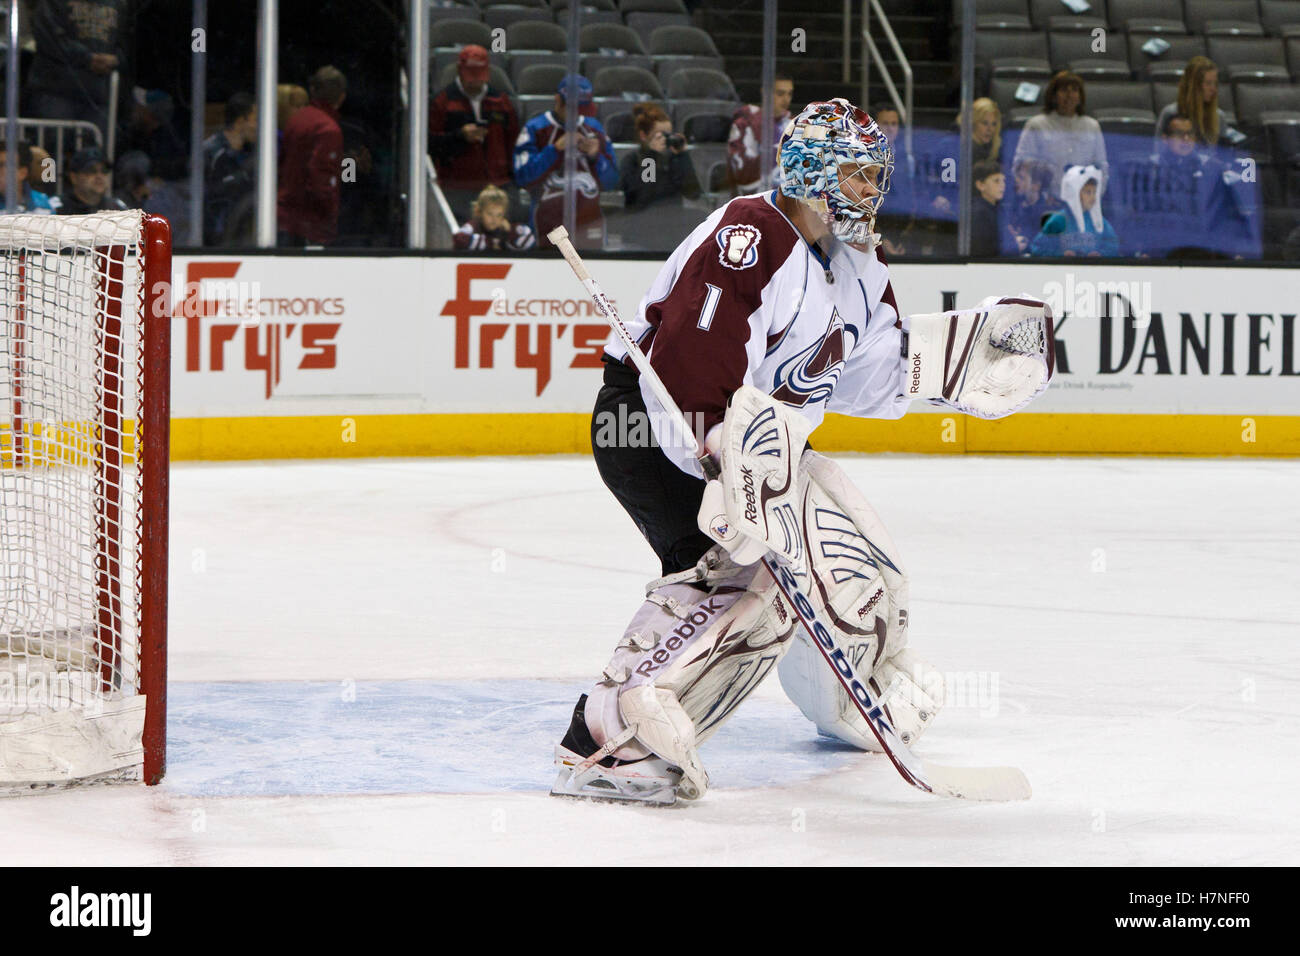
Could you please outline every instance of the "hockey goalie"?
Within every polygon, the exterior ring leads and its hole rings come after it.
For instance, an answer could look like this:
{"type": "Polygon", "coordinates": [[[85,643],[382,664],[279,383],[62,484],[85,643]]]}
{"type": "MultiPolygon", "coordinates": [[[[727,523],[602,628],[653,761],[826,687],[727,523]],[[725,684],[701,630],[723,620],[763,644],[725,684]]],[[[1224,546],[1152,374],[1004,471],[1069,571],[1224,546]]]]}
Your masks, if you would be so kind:
{"type": "Polygon", "coordinates": [[[703,797],[709,784],[699,748],[776,667],[785,692],[819,732],[865,750],[879,749],[867,722],[812,644],[762,558],[773,554],[806,577],[807,592],[906,744],[926,732],[943,705],[943,682],[908,643],[908,577],[901,555],[870,504],[834,462],[812,450],[806,441],[827,412],[886,419],[902,417],[914,400],[938,403],[979,418],[1001,418],[1023,407],[1047,387],[1053,372],[1052,316],[1044,303],[1026,295],[995,297],[965,311],[903,317],[893,292],[874,223],[891,181],[892,150],[876,123],[863,111],[840,99],[811,104],[789,123],[779,144],[780,188],[733,200],[711,214],[671,255],[641,302],[629,329],[673,400],[694,424],[720,474],[707,482],[690,442],[644,382],[617,335],[605,346],[603,379],[591,425],[598,473],[660,558],[663,576],[652,582],[596,684],[578,700],[556,755],[555,794],[664,804],[703,797]],[[641,421],[648,429],[611,427],[641,421]]]}

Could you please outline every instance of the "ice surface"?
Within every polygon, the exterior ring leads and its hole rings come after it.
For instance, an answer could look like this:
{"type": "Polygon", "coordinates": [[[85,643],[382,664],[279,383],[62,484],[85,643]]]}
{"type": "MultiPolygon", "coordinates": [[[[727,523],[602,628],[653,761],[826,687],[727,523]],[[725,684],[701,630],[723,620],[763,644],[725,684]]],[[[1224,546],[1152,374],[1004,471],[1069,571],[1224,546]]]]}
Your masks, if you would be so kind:
{"type": "Polygon", "coordinates": [[[385,460],[326,463],[180,464],[173,469],[169,772],[162,786],[101,788],[0,800],[4,864],[786,863],[1187,865],[1300,863],[1294,794],[1300,781],[1300,577],[1300,462],[1259,460],[977,458],[837,455],[896,538],[912,578],[912,644],[947,675],[953,700],[917,749],[936,763],[1021,766],[1035,788],[1031,801],[1003,806],[938,799],[907,787],[885,759],[819,740],[772,678],[701,751],[714,786],[702,802],[662,810],[551,799],[551,752],[576,697],[598,674],[657,563],[584,458],[385,460]]]}

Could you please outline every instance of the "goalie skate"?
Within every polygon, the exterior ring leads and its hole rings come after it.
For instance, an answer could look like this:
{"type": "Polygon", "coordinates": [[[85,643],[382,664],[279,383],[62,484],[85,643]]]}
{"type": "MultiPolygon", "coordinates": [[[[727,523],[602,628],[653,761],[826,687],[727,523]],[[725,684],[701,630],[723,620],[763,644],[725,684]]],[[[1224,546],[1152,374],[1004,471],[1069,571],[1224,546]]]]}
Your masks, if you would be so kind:
{"type": "Polygon", "coordinates": [[[581,755],[557,744],[555,759],[558,774],[551,791],[552,795],[578,797],[605,801],[638,802],[659,805],[675,804],[682,773],[661,758],[649,757],[629,763],[613,761],[614,765],[607,767],[598,762],[581,774],[575,771],[585,758],[581,755]]]}
{"type": "Polygon", "coordinates": [[[683,773],[662,758],[652,755],[641,759],[626,761],[607,756],[594,762],[589,759],[602,749],[591,736],[586,726],[584,712],[587,696],[583,695],[576,706],[569,729],[555,750],[556,780],[551,790],[552,795],[578,797],[606,801],[622,801],[666,805],[675,803],[683,773]]]}

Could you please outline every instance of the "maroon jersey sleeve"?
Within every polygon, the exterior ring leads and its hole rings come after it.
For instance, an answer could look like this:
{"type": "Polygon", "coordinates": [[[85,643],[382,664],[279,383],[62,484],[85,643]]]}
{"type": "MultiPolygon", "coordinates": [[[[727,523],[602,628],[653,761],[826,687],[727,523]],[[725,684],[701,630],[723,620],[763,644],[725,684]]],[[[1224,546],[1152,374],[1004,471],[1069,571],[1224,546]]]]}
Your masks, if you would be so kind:
{"type": "Polygon", "coordinates": [[[649,354],[651,364],[680,408],[691,417],[702,416],[706,430],[722,420],[729,396],[743,384],[750,364],[749,344],[752,335],[764,335],[765,328],[761,321],[765,290],[790,258],[800,237],[781,213],[760,196],[731,202],[713,230],[688,254],[666,295],[646,308],[645,315],[654,331],[649,354]]]}

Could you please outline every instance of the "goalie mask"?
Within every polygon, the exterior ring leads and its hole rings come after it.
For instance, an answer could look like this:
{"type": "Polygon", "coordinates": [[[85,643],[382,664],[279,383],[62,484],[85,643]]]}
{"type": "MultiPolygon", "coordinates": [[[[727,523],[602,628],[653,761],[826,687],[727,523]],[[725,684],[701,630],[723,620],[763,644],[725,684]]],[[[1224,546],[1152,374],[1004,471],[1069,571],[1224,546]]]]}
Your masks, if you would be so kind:
{"type": "Polygon", "coordinates": [[[875,218],[888,188],[893,166],[893,152],[884,134],[869,114],[840,98],[809,104],[787,127],[780,142],[781,193],[806,202],[823,220],[837,238],[848,243],[875,243],[875,218]]]}

